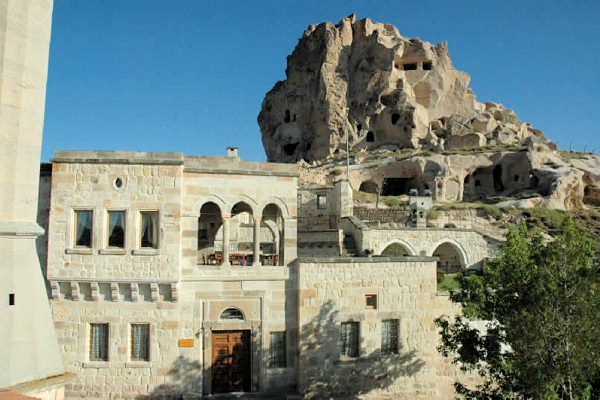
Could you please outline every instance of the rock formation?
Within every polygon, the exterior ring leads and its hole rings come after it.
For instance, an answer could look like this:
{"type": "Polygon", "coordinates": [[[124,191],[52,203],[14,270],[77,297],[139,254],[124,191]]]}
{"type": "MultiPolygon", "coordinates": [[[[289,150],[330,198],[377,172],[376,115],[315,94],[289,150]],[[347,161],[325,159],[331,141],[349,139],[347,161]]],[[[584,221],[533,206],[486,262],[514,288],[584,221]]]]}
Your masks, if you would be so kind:
{"type": "Polygon", "coordinates": [[[348,144],[351,154],[350,181],[355,190],[376,191],[384,195],[408,194],[409,189],[429,190],[437,202],[470,201],[497,199],[501,204],[523,207],[544,206],[561,209],[581,208],[585,204],[600,204],[600,158],[593,155],[562,153],[538,130],[520,120],[513,111],[495,102],[479,103],[469,87],[470,75],[453,69],[446,43],[432,45],[417,38],[404,38],[394,26],[364,19],[357,22],[352,14],[335,25],[328,22],[308,27],[287,62],[286,80],[278,82],[265,97],[258,120],[268,161],[299,162],[303,168],[309,168],[312,182],[328,183],[345,175],[338,166],[348,144]]]}
{"type": "Polygon", "coordinates": [[[269,161],[288,162],[321,160],[346,150],[346,140],[352,149],[389,149],[412,148],[434,150],[520,144],[550,145],[541,132],[520,121],[513,111],[491,102],[480,104],[469,87],[470,75],[454,69],[449,57],[446,43],[432,45],[417,38],[404,38],[394,26],[372,22],[368,19],[356,21],[353,14],[335,26],[330,23],[309,26],[287,62],[287,80],[278,82],[265,97],[258,120],[261,129],[263,142],[269,161]]]}

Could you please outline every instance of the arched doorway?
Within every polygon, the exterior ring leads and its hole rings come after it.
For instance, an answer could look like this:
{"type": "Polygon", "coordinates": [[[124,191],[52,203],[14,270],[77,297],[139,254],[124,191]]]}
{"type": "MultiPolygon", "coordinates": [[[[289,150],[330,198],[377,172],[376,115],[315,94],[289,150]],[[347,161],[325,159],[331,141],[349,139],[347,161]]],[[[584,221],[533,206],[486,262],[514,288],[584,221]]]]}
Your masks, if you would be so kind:
{"type": "Polygon", "coordinates": [[[466,265],[466,261],[463,255],[459,249],[454,243],[448,242],[444,242],[437,247],[434,251],[432,255],[434,257],[438,257],[437,267],[442,270],[446,273],[456,273],[464,270],[466,265]]]}
{"type": "Polygon", "coordinates": [[[216,248],[222,246],[222,232],[219,236],[220,229],[222,225],[222,216],[221,211],[218,205],[212,202],[208,202],[203,204],[200,210],[200,215],[198,219],[197,246],[197,258],[199,264],[217,265],[222,263],[222,258],[217,256],[216,248]]]}

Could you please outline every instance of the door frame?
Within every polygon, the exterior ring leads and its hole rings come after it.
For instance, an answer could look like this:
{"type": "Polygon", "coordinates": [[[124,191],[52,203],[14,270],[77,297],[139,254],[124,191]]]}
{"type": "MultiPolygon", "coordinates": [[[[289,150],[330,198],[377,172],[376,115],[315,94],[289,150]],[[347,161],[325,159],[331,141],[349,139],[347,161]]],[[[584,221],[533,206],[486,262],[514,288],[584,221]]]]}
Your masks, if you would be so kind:
{"type": "Polygon", "coordinates": [[[207,321],[202,324],[203,338],[203,365],[205,365],[204,371],[202,392],[206,395],[212,394],[212,341],[213,331],[249,331],[250,359],[251,366],[250,375],[250,391],[255,392],[259,390],[260,364],[261,324],[260,321],[235,321],[217,322],[207,321]]]}
{"type": "MultiPolygon", "coordinates": [[[[221,334],[236,333],[242,333],[242,338],[245,339],[245,343],[248,347],[247,351],[249,359],[248,365],[249,371],[247,371],[249,380],[248,387],[251,388],[252,384],[252,355],[252,342],[251,340],[252,334],[251,330],[211,330],[211,344],[214,344],[215,335],[221,334]]],[[[213,382],[214,377],[212,376],[212,372],[215,356],[214,351],[211,358],[211,387],[213,382]]]]}

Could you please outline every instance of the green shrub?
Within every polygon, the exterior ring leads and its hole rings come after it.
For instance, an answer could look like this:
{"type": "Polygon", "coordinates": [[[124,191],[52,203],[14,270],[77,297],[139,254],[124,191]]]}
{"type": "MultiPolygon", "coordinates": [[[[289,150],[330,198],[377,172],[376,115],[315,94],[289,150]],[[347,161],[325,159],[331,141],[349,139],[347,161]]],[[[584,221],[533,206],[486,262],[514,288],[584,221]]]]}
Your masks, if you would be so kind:
{"type": "Polygon", "coordinates": [[[445,278],[446,274],[445,273],[442,269],[438,268],[437,271],[437,283],[439,284],[443,282],[445,278]]]}

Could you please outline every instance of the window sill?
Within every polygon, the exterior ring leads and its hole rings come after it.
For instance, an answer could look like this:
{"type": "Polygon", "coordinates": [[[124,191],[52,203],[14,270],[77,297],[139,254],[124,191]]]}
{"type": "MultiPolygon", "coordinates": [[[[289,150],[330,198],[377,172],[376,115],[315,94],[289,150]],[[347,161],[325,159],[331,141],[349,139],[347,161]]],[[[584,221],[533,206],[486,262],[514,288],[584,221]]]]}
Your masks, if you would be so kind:
{"type": "Polygon", "coordinates": [[[89,362],[84,362],[82,366],[84,368],[95,368],[97,369],[110,368],[110,363],[107,361],[87,361],[89,362]]]}
{"type": "Polygon", "coordinates": [[[151,368],[152,366],[152,362],[148,361],[130,361],[125,363],[125,367],[128,368],[151,368]]]}
{"type": "Polygon", "coordinates": [[[66,250],[66,254],[79,254],[92,255],[94,250],[92,249],[94,248],[67,248],[66,250]]]}
{"type": "Polygon", "coordinates": [[[145,249],[136,249],[132,251],[132,254],[135,255],[143,255],[147,256],[158,255],[159,253],[159,249],[147,248],[149,249],[143,248],[145,249]]]}
{"type": "Polygon", "coordinates": [[[114,248],[116,249],[101,249],[99,250],[99,254],[104,255],[125,255],[127,250],[119,248],[114,248]]]}

